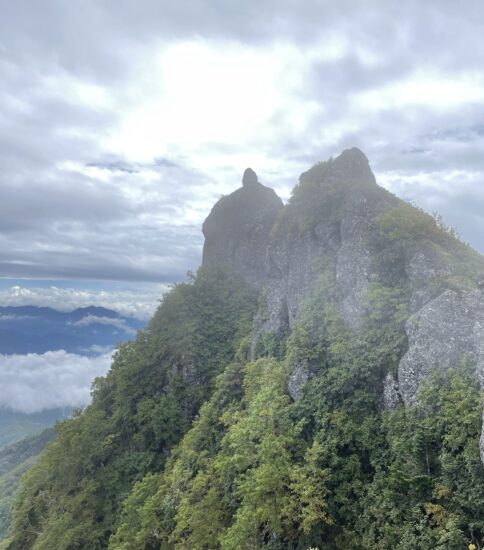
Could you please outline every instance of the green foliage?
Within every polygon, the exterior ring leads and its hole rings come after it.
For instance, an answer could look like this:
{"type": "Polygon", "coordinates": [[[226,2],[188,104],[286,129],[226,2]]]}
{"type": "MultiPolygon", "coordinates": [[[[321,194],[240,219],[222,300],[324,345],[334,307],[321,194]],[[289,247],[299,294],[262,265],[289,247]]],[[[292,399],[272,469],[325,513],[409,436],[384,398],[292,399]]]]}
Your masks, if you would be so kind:
{"type": "MultiPolygon", "coordinates": [[[[441,217],[436,214],[431,215],[421,209],[409,204],[402,202],[397,207],[386,210],[375,218],[375,226],[378,230],[379,238],[373,245],[381,251],[385,249],[389,253],[404,259],[409,260],[423,245],[432,250],[432,254],[439,259],[440,263],[451,268],[454,275],[454,285],[461,287],[475,286],[470,282],[484,269],[483,258],[466,243],[460,240],[454,230],[443,223],[441,217]]],[[[387,256],[382,263],[392,264],[387,256]]]]}
{"type": "Polygon", "coordinates": [[[473,369],[468,365],[464,364],[444,373],[436,372],[420,392],[418,406],[406,409],[402,407],[384,416],[383,428],[386,435],[387,449],[378,462],[376,474],[367,492],[360,528],[365,529],[364,548],[448,548],[452,549],[465,548],[470,542],[482,541],[484,533],[484,470],[479,454],[479,439],[481,427],[482,399],[473,369]]]}
{"type": "Polygon", "coordinates": [[[255,299],[219,273],[200,274],[187,285],[178,285],[164,301],[148,330],[120,348],[108,376],[95,382],[92,406],[57,427],[58,435],[36,466],[26,474],[18,499],[13,532],[4,546],[10,550],[38,549],[185,550],[293,549],[343,550],[348,548],[414,550],[431,548],[456,549],[481,544],[484,536],[484,473],[479,454],[482,400],[473,368],[467,361],[443,373],[436,372],[422,388],[416,406],[381,412],[382,381],[388,372],[393,372],[406,348],[404,325],[408,315],[409,288],[373,281],[366,295],[368,316],[357,334],[350,332],[341,319],[331,257],[319,266],[320,281],[280,352],[265,346],[265,356],[248,363],[249,321],[255,309],[255,299]],[[288,380],[295,364],[304,366],[312,378],[296,403],[288,396],[288,380]]]}
{"type": "Polygon", "coordinates": [[[354,527],[362,513],[362,501],[375,473],[371,453],[379,454],[385,441],[381,431],[380,399],[382,378],[397,362],[404,350],[403,325],[406,315],[406,293],[375,285],[367,295],[371,314],[360,338],[350,338],[338,312],[330,262],[321,269],[321,280],[313,300],[307,303],[301,319],[288,340],[285,362],[266,357],[245,365],[231,365],[219,379],[213,396],[202,408],[199,417],[174,453],[164,473],[158,481],[159,490],[147,497],[143,507],[129,505],[132,499],[137,502],[137,492],[128,498],[125,509],[126,519],[110,542],[113,549],[136,548],[238,549],[247,548],[343,548],[357,540],[354,527]],[[301,401],[293,403],[287,392],[288,376],[294,363],[310,365],[314,376],[301,401]],[[227,380],[232,380],[231,391],[227,391],[227,380]],[[227,395],[236,395],[236,399],[227,402],[227,395]]]}
{"type": "MultiPolygon", "coordinates": [[[[202,269],[185,284],[175,286],[165,298],[147,329],[118,349],[109,375],[94,382],[92,405],[57,427],[58,437],[26,475],[17,500],[13,532],[4,546],[10,550],[94,550],[108,547],[112,550],[233,550],[265,548],[272,550],[412,549],[481,547],[484,535],[484,472],[479,453],[482,401],[473,366],[464,358],[462,365],[431,376],[421,390],[416,406],[382,411],[382,384],[388,373],[394,374],[407,346],[405,328],[412,290],[405,271],[408,261],[423,244],[453,271],[455,288],[472,288],[479,261],[471,259],[465,269],[457,266],[468,250],[430,216],[403,205],[376,216],[374,240],[366,243],[373,252],[372,280],[365,295],[367,315],[357,331],[349,329],[340,316],[341,295],[336,279],[336,257],[329,251],[314,267],[320,278],[289,334],[264,335],[256,351],[257,360],[250,362],[251,326],[258,298],[232,275],[213,269],[202,269]],[[296,365],[310,378],[294,403],[287,388],[296,365]]],[[[346,185],[321,183],[328,166],[319,165],[302,178],[274,231],[311,231],[322,215],[327,223],[337,223],[346,185]]],[[[381,189],[365,186],[366,197],[376,193],[391,206],[399,203],[381,189]]],[[[268,320],[267,297],[262,291],[258,306],[260,321],[268,320]]]]}
{"type": "MultiPolygon", "coordinates": [[[[215,548],[232,549],[261,547],[270,539],[275,537],[286,541],[300,533],[309,533],[315,525],[330,524],[332,520],[326,510],[326,485],[318,466],[321,449],[317,443],[310,447],[300,438],[302,423],[293,421],[290,414],[293,406],[286,390],[287,374],[285,365],[269,359],[260,359],[244,367],[232,364],[218,380],[217,388],[211,400],[202,407],[200,415],[176,451],[159,483],[159,491],[149,498],[142,509],[126,505],[124,513],[125,519],[118,532],[111,540],[110,548],[150,548],[156,536],[159,548],[173,547],[191,549],[215,548]],[[227,393],[227,384],[232,388],[231,394],[227,393]],[[140,534],[145,537],[141,543],[140,534]]],[[[130,503],[137,497],[134,491],[126,503],[130,503]]]]}
{"type": "Polygon", "coordinates": [[[382,414],[380,404],[382,375],[394,366],[404,347],[398,329],[406,315],[402,295],[385,288],[372,288],[367,299],[374,307],[360,339],[337,338],[342,326],[329,302],[317,320],[335,345],[324,348],[325,338],[315,342],[310,313],[290,338],[288,361],[260,358],[255,363],[230,365],[217,380],[215,391],[157,479],[149,475],[135,489],[125,503],[124,520],[110,542],[112,550],[160,548],[200,549],[281,548],[305,549],[311,546],[323,549],[368,548],[462,548],[472,542],[483,542],[484,471],[479,456],[478,442],[481,426],[481,396],[472,366],[465,363],[444,373],[435,373],[420,392],[418,405],[382,414]],[[300,401],[294,404],[287,393],[288,373],[295,356],[312,361],[315,375],[300,401]]]}
{"type": "Polygon", "coordinates": [[[21,476],[34,464],[43,448],[54,438],[54,432],[51,428],[37,435],[23,440],[0,450],[0,540],[5,538],[10,528],[12,507],[15,494],[19,486],[21,476]]]}
{"type": "Polygon", "coordinates": [[[402,202],[398,207],[385,211],[378,219],[379,230],[390,240],[403,246],[407,246],[414,245],[425,240],[432,240],[439,243],[446,244],[453,236],[448,232],[443,229],[433,216],[414,206],[402,202]]]}
{"type": "Polygon", "coordinates": [[[135,340],[121,345],[116,353],[110,373],[94,383],[92,403],[86,410],[57,426],[57,438],[25,477],[17,501],[10,549],[64,549],[85,548],[90,550],[105,547],[119,520],[121,506],[134,484],[148,473],[156,473],[162,469],[170,450],[188,429],[199,408],[212,392],[214,379],[232,359],[242,339],[249,332],[257,300],[239,279],[219,269],[204,268],[187,283],[178,285],[165,297],[147,329],[139,333],[135,340]]]}

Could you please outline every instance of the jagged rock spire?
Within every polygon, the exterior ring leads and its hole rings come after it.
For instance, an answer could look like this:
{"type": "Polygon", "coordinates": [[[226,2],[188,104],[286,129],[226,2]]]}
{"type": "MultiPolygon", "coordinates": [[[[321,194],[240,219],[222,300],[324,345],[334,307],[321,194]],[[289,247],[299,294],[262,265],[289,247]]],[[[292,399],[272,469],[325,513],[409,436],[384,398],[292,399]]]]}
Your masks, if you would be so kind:
{"type": "Polygon", "coordinates": [[[256,172],[250,167],[245,170],[243,175],[242,182],[243,186],[246,187],[257,184],[258,183],[258,178],[256,172]]]}

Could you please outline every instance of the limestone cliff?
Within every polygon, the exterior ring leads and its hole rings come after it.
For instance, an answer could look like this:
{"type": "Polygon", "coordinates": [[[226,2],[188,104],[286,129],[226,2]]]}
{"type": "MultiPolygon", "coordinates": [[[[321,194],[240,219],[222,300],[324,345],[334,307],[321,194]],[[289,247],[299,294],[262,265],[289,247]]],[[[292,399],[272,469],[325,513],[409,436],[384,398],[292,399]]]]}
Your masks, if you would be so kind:
{"type": "MultiPolygon", "coordinates": [[[[257,344],[267,334],[277,335],[289,333],[298,320],[304,305],[314,294],[323,265],[331,271],[341,316],[348,329],[356,334],[369,313],[368,293],[374,285],[402,290],[408,314],[405,329],[408,348],[400,360],[397,377],[387,373],[383,390],[383,400],[387,408],[401,401],[411,405],[415,400],[420,384],[433,368],[445,369],[460,362],[465,356],[476,365],[478,376],[484,381],[484,293],[483,289],[484,259],[443,228],[429,215],[407,204],[377,185],[366,156],[357,149],[349,149],[336,158],[319,164],[302,174],[290,200],[284,207],[273,191],[261,185],[250,169],[244,176],[244,187],[218,201],[202,228],[205,236],[204,263],[221,263],[236,271],[261,291],[260,307],[254,322],[252,354],[256,354],[257,344]]],[[[297,398],[303,385],[312,375],[307,365],[295,364],[290,384],[291,395],[297,398]]]]}

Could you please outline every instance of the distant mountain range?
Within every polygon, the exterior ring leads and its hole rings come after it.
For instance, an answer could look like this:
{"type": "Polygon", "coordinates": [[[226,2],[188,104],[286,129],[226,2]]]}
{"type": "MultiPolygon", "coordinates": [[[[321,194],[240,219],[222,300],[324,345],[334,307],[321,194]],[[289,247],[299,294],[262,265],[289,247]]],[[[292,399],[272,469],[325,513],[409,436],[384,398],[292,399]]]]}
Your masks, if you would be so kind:
{"type": "Polygon", "coordinates": [[[137,330],[141,329],[145,323],[135,318],[123,316],[112,310],[106,308],[93,306],[75,309],[71,312],[62,312],[47,307],[25,306],[20,307],[8,306],[0,308],[0,354],[16,354],[41,353],[62,349],[67,352],[90,356],[96,355],[112,347],[117,343],[133,337],[137,330]]]}

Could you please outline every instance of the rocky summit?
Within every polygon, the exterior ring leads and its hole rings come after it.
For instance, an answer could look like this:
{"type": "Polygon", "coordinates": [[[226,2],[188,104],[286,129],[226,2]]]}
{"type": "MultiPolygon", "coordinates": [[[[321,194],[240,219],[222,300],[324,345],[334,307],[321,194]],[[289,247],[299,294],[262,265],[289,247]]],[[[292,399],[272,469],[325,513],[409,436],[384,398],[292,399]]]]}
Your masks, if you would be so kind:
{"type": "MultiPolygon", "coordinates": [[[[316,165],[302,175],[290,202],[283,207],[275,192],[259,184],[254,171],[249,168],[244,172],[243,187],[218,202],[204,224],[205,245],[203,264],[219,263],[233,270],[262,292],[264,299],[256,316],[252,340],[252,357],[256,355],[257,344],[266,334],[279,335],[288,333],[297,322],[305,304],[316,292],[322,265],[331,265],[331,276],[335,284],[340,314],[349,329],[356,332],[371,312],[368,294],[376,285],[405,290],[407,315],[405,334],[408,345],[395,374],[387,374],[383,391],[384,406],[389,408],[401,401],[408,404],[415,402],[421,384],[433,369],[446,369],[466,357],[476,364],[478,377],[484,384],[484,259],[463,244],[438,229],[431,217],[412,207],[377,185],[366,156],[357,147],[343,151],[337,158],[316,165]]],[[[296,363],[292,372],[289,387],[294,398],[300,395],[301,387],[311,376],[311,366],[296,363]]],[[[484,461],[484,434],[480,450],[484,461]]]]}
{"type": "MultiPolygon", "coordinates": [[[[165,295],[148,327],[117,349],[110,373],[94,382],[91,405],[56,427],[57,435],[25,476],[13,512],[12,527],[0,550],[179,550],[309,550],[376,550],[478,549],[484,547],[484,437],[482,431],[484,368],[484,259],[438,219],[403,201],[378,185],[365,155],[354,147],[303,172],[286,204],[247,167],[240,188],[218,200],[203,225],[205,241],[201,268],[165,295]]],[[[2,530],[6,533],[10,524],[11,483],[16,471],[11,453],[2,458],[9,477],[0,480],[10,500],[2,502],[2,530]]]]}

